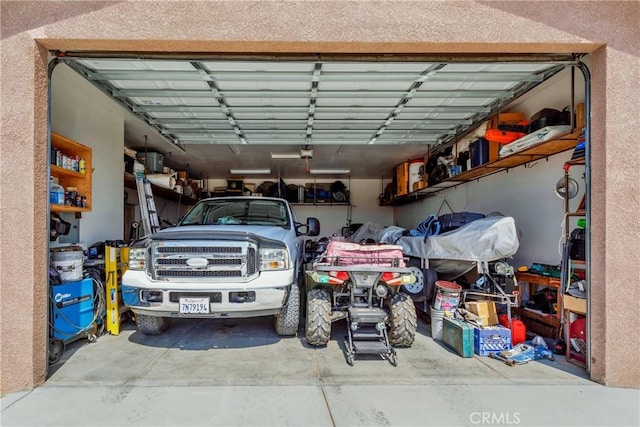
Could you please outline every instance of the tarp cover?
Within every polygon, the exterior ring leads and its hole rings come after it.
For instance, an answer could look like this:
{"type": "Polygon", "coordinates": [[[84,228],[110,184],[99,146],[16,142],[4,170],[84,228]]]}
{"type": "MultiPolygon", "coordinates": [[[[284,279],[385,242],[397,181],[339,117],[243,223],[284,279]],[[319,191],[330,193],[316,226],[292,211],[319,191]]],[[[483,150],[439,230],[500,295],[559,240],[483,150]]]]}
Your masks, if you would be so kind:
{"type": "Polygon", "coordinates": [[[404,255],[429,259],[465,260],[470,261],[493,261],[513,256],[519,248],[519,241],[514,219],[510,217],[498,216],[491,216],[473,221],[455,230],[435,236],[425,237],[403,236],[405,229],[396,226],[384,227],[375,223],[364,223],[348,240],[357,242],[366,239],[372,239],[378,242],[398,245],[402,247],[404,255]]]}

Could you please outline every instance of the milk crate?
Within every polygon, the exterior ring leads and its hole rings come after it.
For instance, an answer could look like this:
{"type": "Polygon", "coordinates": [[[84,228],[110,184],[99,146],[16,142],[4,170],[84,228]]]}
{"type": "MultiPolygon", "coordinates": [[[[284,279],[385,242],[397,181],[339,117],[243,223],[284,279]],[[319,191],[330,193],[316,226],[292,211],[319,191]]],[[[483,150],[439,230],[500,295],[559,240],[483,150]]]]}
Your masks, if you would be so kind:
{"type": "Polygon", "coordinates": [[[499,325],[482,329],[478,328],[474,328],[474,350],[477,355],[484,356],[488,356],[491,352],[495,353],[512,348],[511,337],[511,330],[500,325],[499,325]]]}

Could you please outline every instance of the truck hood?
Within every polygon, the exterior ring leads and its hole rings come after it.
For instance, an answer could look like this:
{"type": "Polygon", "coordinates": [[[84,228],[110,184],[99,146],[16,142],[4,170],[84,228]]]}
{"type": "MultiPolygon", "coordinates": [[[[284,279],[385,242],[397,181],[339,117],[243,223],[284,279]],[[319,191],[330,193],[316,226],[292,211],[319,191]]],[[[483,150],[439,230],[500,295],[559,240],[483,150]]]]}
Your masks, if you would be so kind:
{"type": "Polygon", "coordinates": [[[210,225],[196,226],[186,226],[174,227],[163,229],[151,236],[154,239],[169,239],[173,240],[177,238],[188,239],[194,239],[201,238],[208,239],[218,237],[222,235],[255,238],[256,235],[266,239],[280,241],[284,241],[291,231],[281,227],[267,226],[229,225],[210,225]]]}

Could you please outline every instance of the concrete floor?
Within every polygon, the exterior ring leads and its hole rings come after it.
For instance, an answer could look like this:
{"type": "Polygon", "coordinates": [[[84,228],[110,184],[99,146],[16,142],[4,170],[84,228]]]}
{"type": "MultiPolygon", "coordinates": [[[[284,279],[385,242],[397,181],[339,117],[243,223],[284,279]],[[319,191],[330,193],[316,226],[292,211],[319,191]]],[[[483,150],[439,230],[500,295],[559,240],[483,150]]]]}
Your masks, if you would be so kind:
{"type": "Polygon", "coordinates": [[[236,426],[428,426],[476,425],[579,426],[640,426],[640,391],[603,387],[587,379],[585,371],[559,357],[554,361],[538,361],[512,367],[486,357],[461,358],[431,338],[429,326],[420,321],[416,342],[411,348],[398,349],[397,368],[376,356],[359,356],[352,368],[345,361],[342,340],[345,334],[344,321],[334,324],[332,339],[326,347],[314,348],[307,345],[302,334],[296,338],[281,338],[274,333],[272,318],[246,319],[174,320],[169,331],[160,336],[150,337],[139,334],[130,325],[118,336],[104,335],[91,345],[84,339],[69,345],[61,361],[51,367],[47,383],[29,393],[17,393],[2,398],[1,426],[236,426]]]}

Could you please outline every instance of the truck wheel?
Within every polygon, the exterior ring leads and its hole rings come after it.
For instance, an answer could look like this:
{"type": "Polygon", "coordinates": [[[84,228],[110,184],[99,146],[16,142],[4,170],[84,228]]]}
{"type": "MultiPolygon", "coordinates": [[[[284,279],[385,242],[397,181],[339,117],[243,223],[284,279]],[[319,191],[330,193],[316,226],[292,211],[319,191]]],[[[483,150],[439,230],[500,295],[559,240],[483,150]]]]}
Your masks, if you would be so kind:
{"type": "Polygon", "coordinates": [[[300,307],[300,298],[299,287],[294,283],[291,288],[287,302],[282,309],[281,313],[275,316],[275,328],[278,335],[285,336],[295,336],[299,327],[300,307]]]}
{"type": "Polygon", "coordinates": [[[392,296],[390,303],[390,313],[391,317],[390,326],[390,335],[389,340],[391,345],[409,347],[413,344],[417,328],[417,317],[414,303],[410,297],[402,292],[399,292],[392,296]]]}
{"type": "Polygon", "coordinates": [[[310,344],[316,346],[326,345],[330,339],[331,331],[331,305],[329,293],[326,289],[317,288],[312,290],[308,295],[306,323],[306,341],[310,344]]]}
{"type": "Polygon", "coordinates": [[[138,330],[145,335],[160,335],[168,328],[169,324],[169,319],[164,317],[159,317],[140,314],[136,314],[135,316],[138,330]]]}

